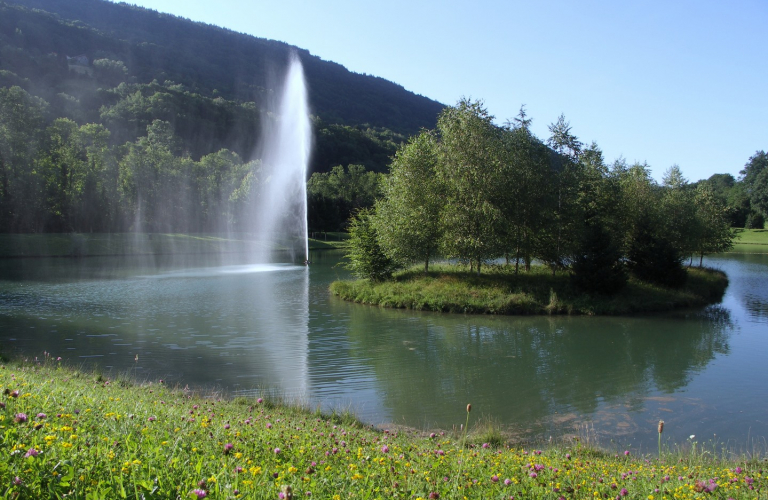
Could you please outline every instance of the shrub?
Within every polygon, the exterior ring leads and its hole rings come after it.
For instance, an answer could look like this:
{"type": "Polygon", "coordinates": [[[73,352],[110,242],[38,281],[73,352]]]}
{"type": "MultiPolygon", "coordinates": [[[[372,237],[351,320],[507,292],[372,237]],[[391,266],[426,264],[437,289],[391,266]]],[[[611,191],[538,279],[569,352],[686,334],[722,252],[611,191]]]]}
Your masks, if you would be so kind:
{"type": "Polygon", "coordinates": [[[383,281],[391,278],[393,272],[400,267],[397,263],[385,255],[378,241],[378,235],[372,220],[373,213],[367,209],[358,211],[350,221],[348,245],[346,255],[348,262],[345,267],[351,271],[356,277],[373,281],[383,281]]]}
{"type": "Polygon", "coordinates": [[[582,236],[576,256],[571,267],[573,273],[572,278],[573,284],[580,290],[587,292],[607,295],[612,294],[622,289],[626,285],[628,277],[622,261],[622,254],[602,225],[598,223],[588,223],[582,236]]]}
{"type": "Polygon", "coordinates": [[[746,221],[745,226],[748,229],[764,229],[765,223],[765,219],[763,215],[759,213],[754,212],[749,214],[746,221]]]}
{"type": "Polygon", "coordinates": [[[687,273],[682,264],[683,258],[677,250],[668,239],[653,234],[650,224],[646,220],[642,220],[638,225],[632,237],[627,258],[627,264],[630,270],[638,279],[672,288],[680,288],[685,284],[687,273]]]}

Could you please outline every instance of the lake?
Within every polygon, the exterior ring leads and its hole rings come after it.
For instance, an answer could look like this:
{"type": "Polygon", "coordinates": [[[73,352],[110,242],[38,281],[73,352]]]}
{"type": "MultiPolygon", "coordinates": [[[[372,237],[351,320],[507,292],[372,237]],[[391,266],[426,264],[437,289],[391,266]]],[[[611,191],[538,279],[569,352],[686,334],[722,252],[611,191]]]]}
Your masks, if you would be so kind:
{"type": "Polygon", "coordinates": [[[46,351],[70,364],[97,367],[111,376],[129,372],[142,379],[165,379],[169,384],[219,390],[231,394],[253,395],[269,392],[326,409],[351,410],[367,423],[407,425],[424,430],[457,427],[464,422],[466,403],[473,404],[471,425],[488,420],[521,439],[546,440],[576,435],[607,447],[655,452],[658,420],[665,420],[664,441],[671,445],[695,442],[740,451],[765,450],[768,422],[768,255],[731,254],[708,258],[705,264],[725,271],[731,281],[722,303],[704,309],[641,317],[500,317],[422,313],[348,304],[328,294],[330,281],[347,277],[336,252],[313,252],[310,267],[285,264],[259,265],[242,258],[212,256],[5,260],[0,262],[0,340],[3,352],[41,358],[46,351]]]}

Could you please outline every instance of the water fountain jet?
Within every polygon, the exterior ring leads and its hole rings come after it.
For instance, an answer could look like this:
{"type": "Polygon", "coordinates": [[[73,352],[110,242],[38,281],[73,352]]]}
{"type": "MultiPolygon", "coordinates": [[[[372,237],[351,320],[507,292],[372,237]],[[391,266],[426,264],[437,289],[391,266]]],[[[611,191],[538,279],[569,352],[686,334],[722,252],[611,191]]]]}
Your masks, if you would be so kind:
{"type": "Polygon", "coordinates": [[[296,242],[300,242],[304,264],[309,263],[307,216],[307,203],[306,180],[312,140],[306,84],[302,66],[297,54],[291,53],[287,71],[274,111],[277,120],[265,124],[261,145],[262,175],[265,180],[253,213],[253,219],[258,238],[263,244],[257,256],[259,261],[271,261],[270,255],[276,245],[287,245],[295,262],[296,242]]]}

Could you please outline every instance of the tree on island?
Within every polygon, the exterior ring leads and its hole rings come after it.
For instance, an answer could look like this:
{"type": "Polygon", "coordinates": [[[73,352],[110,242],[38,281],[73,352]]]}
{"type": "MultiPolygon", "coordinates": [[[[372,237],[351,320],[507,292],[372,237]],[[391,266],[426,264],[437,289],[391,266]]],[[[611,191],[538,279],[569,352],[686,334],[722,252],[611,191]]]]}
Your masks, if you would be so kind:
{"type": "Polygon", "coordinates": [[[424,262],[424,271],[428,273],[430,260],[437,255],[443,229],[441,222],[441,214],[444,207],[444,197],[442,185],[437,176],[438,152],[438,145],[433,134],[427,131],[422,131],[397,151],[390,167],[390,172],[383,183],[382,190],[383,196],[376,203],[374,221],[381,246],[393,260],[406,263],[417,262],[424,262]]]}

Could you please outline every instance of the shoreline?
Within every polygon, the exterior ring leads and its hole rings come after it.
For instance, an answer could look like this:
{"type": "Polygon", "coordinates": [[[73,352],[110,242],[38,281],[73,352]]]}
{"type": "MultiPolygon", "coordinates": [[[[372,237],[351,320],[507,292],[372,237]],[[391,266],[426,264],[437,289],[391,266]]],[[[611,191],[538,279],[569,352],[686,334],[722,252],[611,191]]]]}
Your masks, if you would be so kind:
{"type": "Polygon", "coordinates": [[[728,277],[721,271],[708,268],[687,268],[688,278],[686,285],[679,290],[675,290],[642,282],[632,277],[623,290],[610,296],[590,295],[573,289],[567,272],[558,272],[554,277],[542,266],[534,266],[530,273],[513,274],[503,265],[478,276],[470,273],[461,266],[434,265],[427,275],[415,268],[396,274],[393,280],[375,283],[365,280],[340,280],[332,282],[329,288],[332,294],[345,301],[388,308],[448,313],[504,315],[631,315],[657,313],[704,306],[720,302],[728,285],[728,277]]]}

